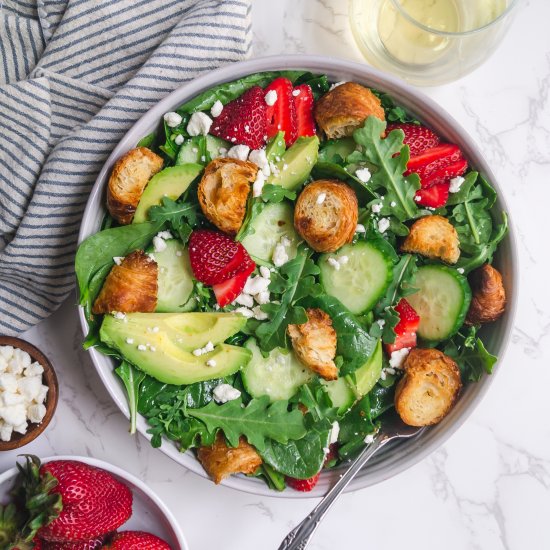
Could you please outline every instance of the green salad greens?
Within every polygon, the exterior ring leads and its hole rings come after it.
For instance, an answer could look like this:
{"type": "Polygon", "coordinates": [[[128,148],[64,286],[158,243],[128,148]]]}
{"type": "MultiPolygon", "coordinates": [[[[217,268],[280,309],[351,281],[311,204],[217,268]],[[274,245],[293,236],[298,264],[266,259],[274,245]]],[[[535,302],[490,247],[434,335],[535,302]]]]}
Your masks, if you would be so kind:
{"type": "Polygon", "coordinates": [[[115,372],[127,394],[133,434],[139,417],[145,418],[154,448],[169,439],[182,451],[204,448],[253,454],[249,465],[234,467],[228,457],[222,476],[202,457],[203,466],[217,480],[236,472],[263,479],[273,490],[313,488],[318,473],[353,457],[373,438],[391,408],[401,414],[395,387],[415,383],[407,363],[420,350],[456,365],[457,388],[491,373],[497,360],[483,341],[483,319],[474,318],[470,304],[488,290],[474,285],[468,275],[488,268],[507,230],[507,214],[498,211],[496,192],[486,178],[470,167],[457,145],[448,144],[382,91],[370,90],[386,117],[367,116],[342,137],[333,137],[317,116],[327,94],[332,94],[332,109],[338,110],[339,85],[331,85],[327,76],[300,71],[258,73],[211,88],[182,105],[137,144],[164,159],[163,170],[192,165],[199,176],[184,185],[167,171],[161,187],[143,210],[145,222],[120,225],[112,207],[98,232],[81,243],[75,260],[80,300],[90,327],[84,344],[112,357],[115,372]],[[221,235],[216,201],[243,207],[237,230],[221,235]],[[241,204],[233,176],[223,167],[252,167],[256,177],[248,182],[241,204]],[[321,248],[313,244],[313,231],[322,231],[344,245],[321,248]],[[323,184],[336,182],[356,206],[347,206],[323,184]],[[304,191],[313,180],[323,191],[307,204],[304,191]],[[254,136],[259,112],[267,121],[261,136],[254,136]],[[246,146],[252,138],[261,140],[262,147],[246,146]],[[208,125],[197,134],[196,121],[208,125]]]}

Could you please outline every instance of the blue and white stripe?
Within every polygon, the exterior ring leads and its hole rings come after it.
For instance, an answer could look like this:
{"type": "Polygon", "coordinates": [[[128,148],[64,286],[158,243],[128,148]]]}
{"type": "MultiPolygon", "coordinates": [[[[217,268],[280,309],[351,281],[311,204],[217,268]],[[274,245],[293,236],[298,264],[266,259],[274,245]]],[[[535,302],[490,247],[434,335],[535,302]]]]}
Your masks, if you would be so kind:
{"type": "Polygon", "coordinates": [[[57,308],[74,286],[73,262],[79,226],[88,195],[102,165],[117,142],[141,115],[173,89],[203,73],[224,64],[246,58],[250,48],[250,0],[0,0],[0,333],[16,334],[38,323],[57,308]]]}

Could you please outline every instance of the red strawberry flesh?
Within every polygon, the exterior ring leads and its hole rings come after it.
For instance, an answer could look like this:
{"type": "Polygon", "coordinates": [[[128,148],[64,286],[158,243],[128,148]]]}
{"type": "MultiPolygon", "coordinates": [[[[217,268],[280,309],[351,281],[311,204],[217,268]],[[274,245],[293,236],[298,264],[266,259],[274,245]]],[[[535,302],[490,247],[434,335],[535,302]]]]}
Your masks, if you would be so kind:
{"type": "Polygon", "coordinates": [[[266,140],[267,124],[266,106],[263,89],[258,86],[254,86],[246,91],[238,98],[225,105],[221,113],[214,121],[211,127],[210,133],[228,141],[234,145],[239,144],[247,145],[252,149],[257,149],[263,146],[266,140]]]}
{"type": "Polygon", "coordinates": [[[412,172],[418,173],[421,178],[440,168],[447,166],[457,161],[462,158],[462,153],[459,147],[453,144],[444,144],[425,150],[421,155],[411,156],[407,164],[407,170],[406,175],[412,172]]]}
{"type": "Polygon", "coordinates": [[[106,549],[117,550],[171,550],[171,547],[162,539],[152,534],[140,531],[126,531],[118,533],[114,536],[110,544],[105,546],[106,549]]]}
{"type": "Polygon", "coordinates": [[[395,351],[405,348],[411,348],[416,346],[417,339],[416,334],[421,319],[406,299],[401,299],[395,307],[395,311],[399,316],[400,320],[395,327],[396,338],[393,344],[386,344],[386,351],[390,354],[395,351]]]}
{"type": "Polygon", "coordinates": [[[386,131],[388,133],[394,130],[398,129],[403,131],[405,135],[403,143],[408,145],[410,150],[410,157],[415,156],[420,154],[430,148],[437,146],[441,139],[431,130],[425,126],[409,123],[394,123],[392,124],[388,124],[386,131]]]}
{"type": "Polygon", "coordinates": [[[132,494],[128,487],[116,479],[108,472],[77,461],[51,461],[39,468],[41,476],[48,472],[59,482],[51,492],[61,494],[63,509],[58,517],[38,531],[38,536],[44,540],[61,542],[86,541],[115,530],[129,519],[132,511],[132,494]]]}
{"type": "Polygon", "coordinates": [[[285,132],[285,142],[288,148],[295,141],[298,135],[297,118],[296,108],[293,94],[292,96],[293,87],[292,82],[288,79],[283,77],[279,77],[266,87],[264,91],[266,102],[273,96],[273,91],[276,95],[276,99],[273,105],[267,105],[266,113],[267,129],[267,137],[271,138],[281,131],[285,132]]]}
{"type": "Polygon", "coordinates": [[[233,277],[238,273],[248,270],[253,263],[245,248],[239,243],[234,241],[226,235],[220,232],[208,230],[195,230],[191,235],[189,241],[189,250],[190,262],[194,277],[199,281],[209,285],[219,284],[233,277]]]}
{"type": "Polygon", "coordinates": [[[432,185],[428,187],[424,187],[417,191],[415,195],[415,202],[419,205],[432,208],[440,208],[444,207],[447,201],[449,193],[450,183],[446,182],[432,185]]]}
{"type": "Polygon", "coordinates": [[[224,307],[234,301],[241,293],[249,276],[255,269],[255,264],[251,260],[251,263],[245,270],[238,273],[233,277],[221,283],[212,286],[217,302],[220,307],[224,307]]]}
{"type": "Polygon", "coordinates": [[[315,487],[318,482],[320,477],[320,473],[317,474],[307,479],[298,479],[290,477],[286,478],[287,485],[293,488],[294,490],[302,492],[309,492],[315,487]]]}
{"type": "Polygon", "coordinates": [[[297,118],[297,135],[298,137],[315,135],[316,129],[313,114],[314,99],[312,90],[310,86],[306,84],[302,84],[302,85],[295,87],[292,93],[296,110],[297,118]]]}
{"type": "Polygon", "coordinates": [[[468,163],[465,159],[461,159],[453,163],[434,170],[427,175],[421,176],[421,183],[422,187],[429,187],[433,185],[445,183],[449,182],[452,178],[463,175],[466,171],[468,167],[468,163]]]}

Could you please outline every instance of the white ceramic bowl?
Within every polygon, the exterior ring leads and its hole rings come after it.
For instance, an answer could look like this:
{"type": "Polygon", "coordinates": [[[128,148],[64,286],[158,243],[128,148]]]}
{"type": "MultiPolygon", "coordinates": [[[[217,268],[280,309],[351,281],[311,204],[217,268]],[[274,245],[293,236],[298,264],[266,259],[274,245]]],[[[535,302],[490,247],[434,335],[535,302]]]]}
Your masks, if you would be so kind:
{"type": "MultiPolygon", "coordinates": [[[[332,81],[352,80],[389,93],[395,100],[449,141],[458,144],[473,167],[480,171],[498,190],[498,185],[489,167],[473,141],[454,119],[434,102],[419,91],[399,80],[362,64],[328,57],[298,55],[269,57],[233,64],[211,72],[174,91],[143,116],[123,138],[108,159],[100,173],[90,196],[84,216],[79,237],[79,242],[98,231],[105,212],[105,199],[104,190],[112,165],[124,153],[135,146],[139,139],[156,129],[163,115],[212,86],[239,78],[255,72],[287,69],[303,69],[328,75],[332,81]]],[[[517,257],[513,229],[511,227],[495,258],[495,264],[502,273],[508,297],[507,311],[499,321],[483,329],[483,338],[489,350],[499,356],[500,360],[492,376],[484,376],[480,382],[468,385],[450,414],[438,425],[426,431],[419,437],[390,446],[373,460],[349,485],[348,490],[352,491],[369,486],[389,478],[412,466],[443,444],[464,422],[482,399],[500,366],[511,330],[516,304],[518,278],[517,257]]],[[[255,494],[298,498],[323,496],[333,484],[337,471],[324,472],[315,489],[309,493],[301,493],[291,490],[280,493],[269,490],[261,480],[239,476],[233,476],[224,481],[224,485],[255,494]]],[[[129,412],[123,386],[113,372],[113,361],[91,348],[90,353],[97,371],[115,402],[128,418],[129,412]]],[[[191,452],[180,453],[173,442],[164,439],[161,450],[176,461],[201,476],[206,477],[204,470],[191,452]]],[[[138,430],[148,439],[146,419],[139,417],[138,430]]],[[[500,192],[495,209],[507,210],[500,192]]],[[[87,324],[81,307],[80,316],[83,329],[87,333],[87,324]]]]}
{"type": "MultiPolygon", "coordinates": [[[[40,459],[43,464],[55,460],[71,460],[81,462],[109,472],[116,478],[127,486],[133,492],[133,512],[131,518],[119,529],[124,531],[129,530],[142,530],[159,536],[169,544],[173,550],[189,550],[188,546],[180,527],[173,515],[155,493],[142,481],[122,469],[103,461],[87,457],[75,456],[57,456],[40,459]]],[[[13,467],[0,475],[0,503],[9,503],[9,492],[18,473],[17,467],[13,467]]]]}

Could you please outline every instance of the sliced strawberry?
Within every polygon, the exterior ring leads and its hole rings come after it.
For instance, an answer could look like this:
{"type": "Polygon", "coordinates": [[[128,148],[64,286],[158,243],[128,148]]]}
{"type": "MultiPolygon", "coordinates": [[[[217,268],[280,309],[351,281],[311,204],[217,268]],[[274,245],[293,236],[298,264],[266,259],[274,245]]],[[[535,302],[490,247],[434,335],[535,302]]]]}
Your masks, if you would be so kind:
{"type": "Polygon", "coordinates": [[[276,135],[280,131],[285,131],[285,142],[288,148],[295,141],[298,135],[297,118],[296,108],[293,95],[292,96],[293,87],[292,83],[289,79],[282,77],[278,77],[264,89],[265,102],[271,102],[270,100],[276,93],[276,99],[273,105],[267,105],[266,109],[267,131],[267,137],[270,138],[276,135]],[[274,94],[268,92],[276,92],[274,94]]]}
{"type": "Polygon", "coordinates": [[[298,479],[290,477],[286,477],[286,481],[288,485],[297,491],[304,492],[309,492],[315,487],[318,482],[320,477],[320,473],[317,474],[307,479],[298,479]]]}
{"type": "Polygon", "coordinates": [[[189,256],[194,277],[199,281],[209,285],[221,283],[231,278],[240,272],[248,270],[254,263],[242,245],[221,232],[208,230],[194,230],[189,239],[189,256]]]}
{"type": "Polygon", "coordinates": [[[432,185],[428,187],[423,187],[416,192],[415,199],[416,203],[423,206],[434,208],[439,208],[444,207],[448,199],[450,183],[446,182],[432,185]]]}
{"type": "Polygon", "coordinates": [[[426,127],[420,125],[408,123],[395,123],[393,124],[388,124],[386,131],[388,133],[396,129],[402,130],[405,134],[404,143],[409,146],[411,157],[418,155],[430,148],[437,146],[440,142],[440,138],[433,131],[426,127]]]}
{"type": "Polygon", "coordinates": [[[420,322],[420,318],[416,312],[408,302],[406,299],[401,299],[395,307],[395,310],[400,319],[395,328],[396,337],[393,344],[386,344],[386,350],[388,354],[403,348],[411,348],[416,346],[417,337],[416,334],[420,322]]]}
{"type": "Polygon", "coordinates": [[[258,149],[265,143],[267,126],[266,115],[267,106],[265,102],[263,89],[258,86],[254,86],[245,92],[238,98],[225,105],[221,113],[215,120],[210,130],[211,134],[227,140],[233,144],[244,144],[253,149],[258,149]]]}
{"type": "Polygon", "coordinates": [[[295,87],[292,93],[296,110],[297,118],[297,136],[312,136],[316,134],[316,129],[313,114],[314,99],[311,87],[306,84],[302,84],[302,85],[295,87]]]}
{"type": "Polygon", "coordinates": [[[421,176],[421,183],[422,187],[430,187],[430,186],[444,183],[448,183],[450,179],[458,176],[462,176],[466,171],[468,167],[468,163],[464,158],[446,166],[439,168],[424,176],[421,176]]]}
{"type": "Polygon", "coordinates": [[[224,307],[234,301],[241,293],[249,276],[254,270],[256,266],[253,261],[250,266],[243,271],[241,271],[231,278],[218,284],[214,284],[212,287],[216,297],[217,302],[220,307],[224,307]]]}
{"type": "Polygon", "coordinates": [[[408,160],[406,175],[412,172],[418,173],[421,178],[440,168],[447,166],[457,161],[462,158],[462,153],[459,147],[453,144],[443,144],[426,150],[420,155],[413,156],[408,160]]]}

